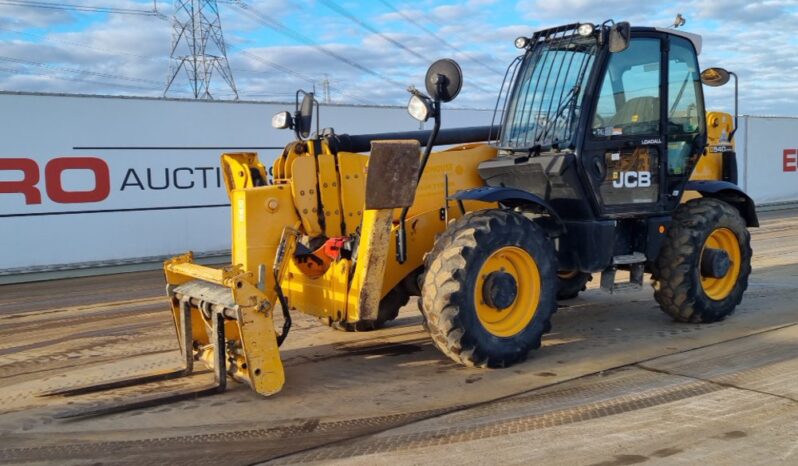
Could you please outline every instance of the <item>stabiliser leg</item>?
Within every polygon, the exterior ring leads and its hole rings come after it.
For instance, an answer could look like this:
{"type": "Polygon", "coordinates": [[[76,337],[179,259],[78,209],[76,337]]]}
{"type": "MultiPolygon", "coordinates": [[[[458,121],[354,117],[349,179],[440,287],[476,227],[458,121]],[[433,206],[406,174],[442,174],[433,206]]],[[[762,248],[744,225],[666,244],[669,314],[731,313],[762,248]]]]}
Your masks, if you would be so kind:
{"type": "MultiPolygon", "coordinates": [[[[106,403],[80,407],[56,413],[54,417],[58,419],[66,419],[92,417],[105,415],[156,406],[163,404],[192,399],[219,393],[225,391],[227,380],[224,316],[221,312],[213,312],[212,317],[214,356],[214,384],[206,387],[170,391],[165,393],[137,397],[121,403],[106,403]]],[[[120,380],[92,386],[78,387],[60,391],[65,393],[58,393],[50,392],[46,395],[64,394],[68,396],[164,380],[164,374],[154,374],[131,379],[120,380]]],[[[190,373],[193,368],[193,359],[191,335],[190,308],[187,302],[181,300],[181,329],[183,333],[183,346],[186,356],[186,369],[171,372],[177,375],[165,378],[174,378],[190,373]]]]}

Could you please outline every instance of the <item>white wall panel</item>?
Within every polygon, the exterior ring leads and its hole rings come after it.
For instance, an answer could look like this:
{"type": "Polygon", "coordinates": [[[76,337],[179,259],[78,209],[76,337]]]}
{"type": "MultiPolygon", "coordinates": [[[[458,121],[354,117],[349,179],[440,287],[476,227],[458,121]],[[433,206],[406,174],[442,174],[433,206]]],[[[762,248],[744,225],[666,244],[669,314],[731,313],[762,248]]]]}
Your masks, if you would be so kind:
{"type": "MultiPolygon", "coordinates": [[[[111,262],[174,254],[190,250],[202,252],[230,249],[229,210],[223,183],[218,176],[219,156],[224,151],[257,151],[268,164],[292,138],[292,132],[270,128],[271,115],[281,110],[293,110],[292,105],[283,104],[222,102],[0,93],[0,182],[21,180],[25,172],[7,167],[33,161],[39,178],[34,187],[42,199],[27,199],[23,194],[0,192],[0,273],[18,269],[27,270],[92,262],[111,262]],[[107,167],[110,190],[101,201],[64,203],[57,193],[48,191],[47,166],[56,167],[59,160],[83,157],[100,159],[107,167]]],[[[325,106],[321,108],[321,127],[334,127],[338,133],[356,134],[419,129],[419,124],[407,115],[405,108],[325,106]]],[[[67,169],[48,183],[69,192],[95,190],[95,173],[81,169],[67,169]]],[[[445,110],[444,127],[489,125],[492,111],[445,110]]]]}

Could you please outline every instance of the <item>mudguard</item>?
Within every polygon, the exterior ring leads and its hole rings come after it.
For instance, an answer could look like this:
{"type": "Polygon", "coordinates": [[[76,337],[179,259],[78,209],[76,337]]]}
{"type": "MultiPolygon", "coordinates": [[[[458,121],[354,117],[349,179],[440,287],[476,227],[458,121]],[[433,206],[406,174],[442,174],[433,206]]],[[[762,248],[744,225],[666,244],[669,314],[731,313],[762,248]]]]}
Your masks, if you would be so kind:
{"type": "Polygon", "coordinates": [[[461,201],[472,200],[487,202],[498,202],[509,207],[532,207],[534,212],[549,215],[554,221],[561,231],[565,231],[565,224],[551,205],[541,197],[523,190],[514,188],[486,186],[459,191],[452,196],[452,199],[461,201]]]}
{"type": "Polygon", "coordinates": [[[759,223],[755,207],[754,201],[737,185],[727,181],[713,180],[697,180],[686,183],[685,191],[697,191],[704,197],[715,198],[726,202],[737,208],[749,227],[759,227],[759,223]]]}

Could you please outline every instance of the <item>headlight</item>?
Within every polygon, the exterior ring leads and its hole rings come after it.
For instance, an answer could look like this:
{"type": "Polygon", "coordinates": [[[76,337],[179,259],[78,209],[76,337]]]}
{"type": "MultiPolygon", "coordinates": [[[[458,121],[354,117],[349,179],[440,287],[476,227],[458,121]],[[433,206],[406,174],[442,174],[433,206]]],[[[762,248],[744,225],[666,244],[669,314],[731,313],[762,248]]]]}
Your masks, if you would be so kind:
{"type": "Polygon", "coordinates": [[[580,36],[586,37],[592,35],[594,31],[594,25],[589,23],[584,23],[586,24],[582,24],[578,27],[577,31],[580,36]]]}
{"type": "Polygon", "coordinates": [[[427,100],[417,95],[412,95],[408,103],[407,109],[409,114],[415,119],[421,122],[427,121],[430,115],[431,111],[430,105],[427,100]]]}
{"type": "Polygon", "coordinates": [[[285,111],[275,114],[272,118],[271,123],[273,128],[278,129],[285,129],[291,127],[292,119],[290,113],[285,111]]]}
{"type": "Polygon", "coordinates": [[[529,38],[521,36],[517,38],[516,38],[514,42],[515,46],[520,49],[522,49],[526,47],[529,43],[529,38]]]}

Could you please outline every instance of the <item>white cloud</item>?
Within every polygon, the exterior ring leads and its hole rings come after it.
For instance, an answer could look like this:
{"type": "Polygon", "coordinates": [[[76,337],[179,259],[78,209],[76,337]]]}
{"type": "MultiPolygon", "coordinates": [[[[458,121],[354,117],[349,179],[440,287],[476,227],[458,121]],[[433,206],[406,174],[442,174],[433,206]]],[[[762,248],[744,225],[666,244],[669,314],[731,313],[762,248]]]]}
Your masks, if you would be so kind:
{"type": "MultiPolygon", "coordinates": [[[[708,2],[704,0],[633,2],[626,0],[535,0],[499,2],[492,0],[391,2],[399,10],[439,37],[435,38],[377,1],[362,10],[356,0],[334,0],[383,33],[378,36],[315,1],[252,0],[248,2],[258,14],[272,18],[329,50],[392,80],[395,84],[352,67],[310,45],[304,44],[268,28],[259,20],[230,5],[220,5],[230,61],[241,94],[285,101],[298,88],[313,85],[286,69],[305,75],[320,89],[325,76],[333,85],[333,99],[403,105],[406,99],[405,85],[421,86],[427,62],[443,57],[457,58],[463,68],[466,86],[455,105],[492,107],[505,67],[519,52],[511,45],[514,38],[542,27],[583,20],[600,21],[610,14],[617,20],[629,20],[634,25],[666,26],[679,11],[688,18],[685,30],[704,34],[705,42],[702,66],[724,66],[740,74],[742,112],[793,114],[791,98],[798,93],[790,78],[798,67],[798,43],[792,34],[798,2],[785,0],[708,2]],[[396,47],[384,37],[397,41],[423,56],[423,60],[396,47]],[[246,50],[278,65],[274,68],[240,52],[246,50]]],[[[0,61],[0,89],[160,95],[169,66],[170,23],[150,17],[112,15],[86,22],[84,17],[71,12],[0,6],[0,27],[41,34],[41,28],[52,28],[43,38],[0,31],[0,56],[23,58],[52,65],[52,69],[0,61]],[[119,80],[69,72],[62,68],[79,68],[110,75],[120,75],[149,82],[119,80]],[[126,88],[121,85],[152,87],[151,91],[126,88]]],[[[710,107],[731,106],[731,87],[706,91],[710,107]]],[[[118,7],[148,9],[152,3],[144,0],[126,0],[112,3],[118,7]]],[[[158,2],[164,14],[170,14],[171,1],[158,2]]]]}

